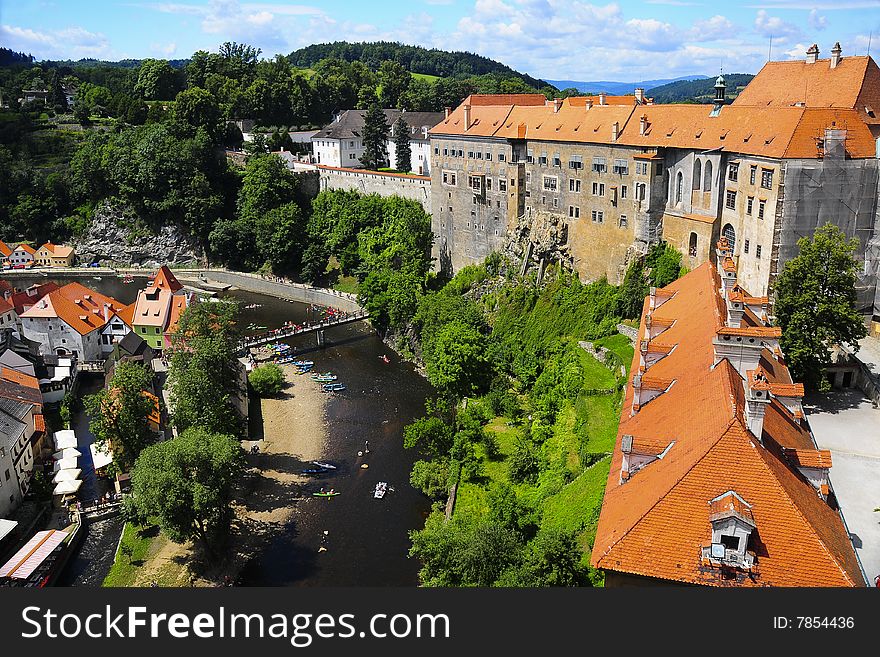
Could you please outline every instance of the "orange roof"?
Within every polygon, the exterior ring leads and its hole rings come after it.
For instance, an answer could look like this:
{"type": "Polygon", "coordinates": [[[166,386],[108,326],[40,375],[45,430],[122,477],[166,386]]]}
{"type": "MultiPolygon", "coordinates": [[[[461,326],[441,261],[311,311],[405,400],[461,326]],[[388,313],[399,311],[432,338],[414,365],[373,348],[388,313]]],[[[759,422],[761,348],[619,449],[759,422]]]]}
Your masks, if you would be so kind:
{"type": "MultiPolygon", "coordinates": [[[[865,586],[856,556],[839,513],[829,507],[807,480],[776,449],[766,445],[745,427],[743,378],[726,358],[714,364],[713,340],[725,317],[718,275],[712,263],[705,263],[665,288],[676,293],[661,306],[664,317],[677,320],[664,333],[664,342],[681,346],[648,369],[653,378],[675,379],[675,385],[631,416],[633,385],[628,385],[592,554],[592,566],[608,570],[694,584],[725,586],[865,586]],[[757,529],[750,544],[757,557],[756,574],[740,581],[723,579],[717,571],[701,566],[701,549],[712,542],[711,503],[732,491],[745,500],[757,529]],[[621,484],[622,436],[648,436],[659,443],[675,441],[662,459],[652,462],[621,484]]],[[[776,399],[767,407],[763,434],[786,446],[809,436],[776,399]]],[[[766,377],[781,376],[785,366],[778,361],[766,377]]],[[[634,354],[631,376],[637,372],[639,353],[634,354]]],[[[644,319],[639,327],[639,341],[645,337],[644,319]]],[[[773,358],[765,348],[765,358],[773,358]]]]}
{"type": "Polygon", "coordinates": [[[38,413],[34,415],[35,431],[45,433],[46,431],[45,419],[43,413],[38,413]]]}
{"type": "Polygon", "coordinates": [[[788,107],[802,102],[806,108],[843,108],[856,110],[865,123],[873,124],[880,123],[880,69],[871,57],[865,56],[849,56],[842,58],[835,68],[830,68],[830,59],[823,59],[811,64],[803,60],[768,62],[733,102],[733,106],[788,107]]]}
{"type": "Polygon", "coordinates": [[[179,320],[184,310],[188,307],[188,303],[186,295],[176,295],[172,297],[169,321],[166,333],[173,333],[176,331],[179,320]]]}
{"type": "Polygon", "coordinates": [[[50,253],[53,253],[55,249],[55,245],[54,245],[50,242],[48,242],[44,244],[37,250],[46,250],[50,253]]]}
{"type": "Polygon", "coordinates": [[[149,399],[153,402],[153,405],[147,419],[151,422],[156,424],[160,424],[160,411],[159,400],[157,396],[147,391],[142,391],[143,396],[149,399]]]}
{"type": "MultiPolygon", "coordinates": [[[[595,106],[600,104],[599,93],[592,96],[574,96],[564,100],[573,107],[586,107],[588,101],[595,106]]],[[[637,105],[634,94],[624,95],[606,95],[604,105],[637,105]]],[[[652,102],[653,98],[645,98],[648,103],[652,102]]]]}
{"type": "Polygon", "coordinates": [[[0,296],[0,314],[5,313],[11,310],[15,311],[14,310],[14,306],[2,296],[0,296]]]}
{"type": "Polygon", "coordinates": [[[801,398],[804,396],[805,392],[803,384],[799,383],[793,383],[789,384],[781,383],[772,383],[770,387],[771,393],[777,396],[788,397],[797,397],[801,398]]]}
{"type": "Polygon", "coordinates": [[[152,285],[138,292],[132,321],[134,325],[156,327],[164,329],[167,324],[170,308],[170,301],[173,294],[168,288],[156,287],[152,285]]]}
{"type": "Polygon", "coordinates": [[[172,292],[176,292],[182,289],[182,285],[167,266],[163,265],[158,271],[154,277],[150,285],[158,288],[170,290],[172,292]]]}
{"type": "Polygon", "coordinates": [[[0,370],[0,378],[7,381],[39,390],[39,383],[36,377],[30,375],[8,367],[2,367],[0,370]]]}
{"type": "Polygon", "coordinates": [[[832,456],[830,450],[808,449],[785,449],[784,452],[787,458],[800,467],[828,469],[832,467],[832,456]]]}
{"type": "Polygon", "coordinates": [[[5,257],[11,254],[12,250],[7,244],[0,240],[0,255],[5,257]]]}
{"type": "Polygon", "coordinates": [[[768,107],[733,105],[723,107],[717,116],[710,116],[711,106],[687,104],[652,105],[593,105],[589,108],[566,98],[557,111],[552,103],[542,105],[510,104],[477,104],[470,96],[470,126],[464,126],[464,102],[431,130],[431,135],[458,135],[600,144],[617,144],[651,150],[664,147],[705,150],[720,149],[728,152],[779,158],[816,158],[821,156],[817,146],[826,128],[847,128],[846,151],[851,158],[871,158],[876,154],[872,134],[855,110],[774,106],[768,107]],[[618,139],[613,139],[613,123],[618,123],[618,139]],[[642,116],[646,120],[644,135],[640,127],[642,116]]]}
{"type": "Polygon", "coordinates": [[[106,324],[105,307],[108,316],[124,307],[119,301],[85,287],[79,283],[70,283],[47,294],[21,315],[27,318],[60,318],[79,333],[84,335],[106,324]]]}
{"type": "Polygon", "coordinates": [[[14,250],[14,251],[20,249],[32,255],[36,253],[35,249],[29,245],[24,243],[20,243],[14,250]]]}
{"type": "Polygon", "coordinates": [[[725,326],[718,329],[718,335],[729,335],[740,336],[777,338],[781,337],[781,328],[777,327],[761,326],[751,326],[731,327],[725,326]]]}
{"type": "Polygon", "coordinates": [[[479,94],[471,95],[463,101],[463,104],[469,104],[473,106],[510,105],[518,105],[543,106],[548,102],[546,97],[542,94],[535,93],[533,94],[479,94]]]}
{"type": "Polygon", "coordinates": [[[755,524],[750,505],[739,497],[733,490],[728,492],[710,501],[709,517],[711,521],[732,516],[736,516],[746,521],[754,527],[755,524]]]}

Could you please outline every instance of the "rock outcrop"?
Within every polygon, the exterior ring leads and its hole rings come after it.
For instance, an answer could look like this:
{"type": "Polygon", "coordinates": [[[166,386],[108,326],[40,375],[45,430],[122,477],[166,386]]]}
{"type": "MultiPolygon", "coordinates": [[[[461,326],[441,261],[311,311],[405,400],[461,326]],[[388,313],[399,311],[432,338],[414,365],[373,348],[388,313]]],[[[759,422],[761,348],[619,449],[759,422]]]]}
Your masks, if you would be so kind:
{"type": "Polygon", "coordinates": [[[86,232],[74,240],[78,261],[83,264],[93,262],[151,267],[203,261],[202,251],[198,244],[179,227],[174,225],[163,226],[157,233],[144,228],[137,222],[132,213],[124,208],[104,201],[96,208],[94,216],[86,232]]]}

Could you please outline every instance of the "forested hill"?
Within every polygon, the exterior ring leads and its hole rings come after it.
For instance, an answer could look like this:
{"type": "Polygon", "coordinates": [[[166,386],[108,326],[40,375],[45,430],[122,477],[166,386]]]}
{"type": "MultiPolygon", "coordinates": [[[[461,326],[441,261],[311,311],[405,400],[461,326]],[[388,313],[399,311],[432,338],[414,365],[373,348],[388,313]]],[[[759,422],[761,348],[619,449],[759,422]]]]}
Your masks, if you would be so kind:
{"type": "MultiPolygon", "coordinates": [[[[653,98],[655,103],[710,103],[714,97],[714,86],[716,77],[693,80],[682,80],[649,89],[645,92],[653,98]]],[[[726,90],[726,97],[728,101],[736,97],[754,76],[750,74],[725,74],[726,90]]]]}
{"type": "Polygon", "coordinates": [[[537,89],[547,86],[547,82],[519,72],[499,62],[473,53],[458,51],[451,52],[408,45],[392,42],[379,42],[351,43],[343,41],[331,43],[314,44],[290,53],[289,60],[293,65],[304,68],[309,68],[323,59],[336,58],[349,62],[360,61],[375,70],[386,60],[395,61],[413,73],[445,77],[484,75],[493,73],[517,78],[537,89]]]}

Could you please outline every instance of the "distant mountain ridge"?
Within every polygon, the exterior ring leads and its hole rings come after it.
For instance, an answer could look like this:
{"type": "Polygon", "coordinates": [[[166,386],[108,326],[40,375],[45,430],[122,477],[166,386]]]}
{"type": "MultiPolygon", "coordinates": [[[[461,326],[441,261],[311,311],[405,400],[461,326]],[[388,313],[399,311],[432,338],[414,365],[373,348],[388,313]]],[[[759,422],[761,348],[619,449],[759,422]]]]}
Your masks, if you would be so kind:
{"type": "Polygon", "coordinates": [[[603,81],[548,80],[546,81],[560,89],[574,88],[583,93],[597,94],[601,92],[605,92],[611,95],[619,95],[632,94],[636,88],[644,88],[646,92],[658,87],[681,81],[708,79],[708,76],[692,75],[674,78],[650,80],[635,82],[603,81]]]}
{"type": "MultiPolygon", "coordinates": [[[[674,82],[651,89],[649,95],[654,98],[654,103],[710,103],[714,97],[714,86],[716,77],[694,80],[682,80],[674,82]]],[[[726,86],[726,97],[728,101],[733,100],[740,92],[753,78],[752,74],[734,73],[724,75],[726,86]]]]}

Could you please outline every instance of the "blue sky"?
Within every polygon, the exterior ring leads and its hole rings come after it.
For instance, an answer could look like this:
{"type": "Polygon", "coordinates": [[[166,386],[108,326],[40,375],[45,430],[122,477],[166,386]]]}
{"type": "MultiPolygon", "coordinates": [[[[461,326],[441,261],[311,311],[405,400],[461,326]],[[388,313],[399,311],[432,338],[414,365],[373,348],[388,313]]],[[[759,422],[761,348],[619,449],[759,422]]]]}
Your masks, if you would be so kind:
{"type": "Polygon", "coordinates": [[[186,58],[199,49],[214,50],[224,41],[242,41],[261,48],[265,55],[286,54],[307,44],[337,40],[366,41],[381,39],[452,50],[469,50],[495,59],[534,76],[552,79],[633,81],[693,74],[715,74],[721,67],[728,72],[756,72],[767,59],[772,35],[772,59],[800,58],[809,45],[817,42],[824,57],[835,41],[840,41],[844,54],[864,55],[872,39],[872,53],[880,52],[880,0],[743,0],[739,3],[693,0],[619,0],[615,2],[564,0],[302,0],[298,2],[233,0],[111,0],[0,0],[0,42],[4,47],[32,53],[39,59],[94,57],[104,59],[157,57],[186,58]]]}

